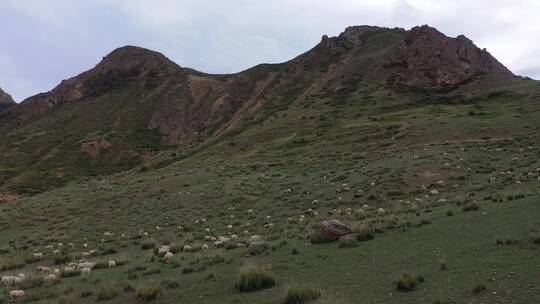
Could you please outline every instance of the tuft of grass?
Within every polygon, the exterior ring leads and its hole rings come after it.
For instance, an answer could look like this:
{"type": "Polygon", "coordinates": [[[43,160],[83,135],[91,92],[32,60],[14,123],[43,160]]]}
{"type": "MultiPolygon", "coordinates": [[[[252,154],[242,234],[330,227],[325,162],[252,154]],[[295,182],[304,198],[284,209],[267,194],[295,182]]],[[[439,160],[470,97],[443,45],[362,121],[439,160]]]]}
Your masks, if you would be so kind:
{"type": "Polygon", "coordinates": [[[97,297],[97,301],[106,301],[111,300],[117,297],[118,295],[118,293],[115,289],[111,288],[101,288],[98,292],[97,297]]]}
{"type": "Polygon", "coordinates": [[[406,292],[415,290],[418,284],[424,282],[424,277],[421,275],[417,275],[410,272],[405,272],[399,277],[394,281],[394,285],[396,286],[397,290],[406,292]]]}
{"type": "Polygon", "coordinates": [[[294,287],[289,289],[288,289],[286,297],[283,303],[286,304],[302,304],[313,303],[321,298],[321,293],[319,290],[309,287],[294,287]]]}
{"type": "Polygon", "coordinates": [[[357,240],[360,241],[367,241],[373,239],[374,237],[375,230],[372,223],[368,221],[366,221],[356,225],[354,225],[352,229],[354,233],[358,234],[357,240]]]}
{"type": "Polygon", "coordinates": [[[483,283],[476,283],[472,290],[473,294],[477,294],[487,290],[487,288],[485,284],[483,283]]]}
{"type": "Polygon", "coordinates": [[[157,299],[161,294],[161,288],[159,284],[154,282],[150,283],[149,283],[139,286],[136,290],[136,298],[144,301],[147,302],[157,299]]]}
{"type": "Polygon", "coordinates": [[[474,211],[476,211],[480,209],[480,205],[478,203],[474,202],[472,202],[465,204],[462,208],[463,212],[474,211]]]}
{"type": "Polygon", "coordinates": [[[440,270],[444,271],[448,269],[447,264],[445,260],[440,260],[439,262],[440,266],[440,270]]]}
{"type": "Polygon", "coordinates": [[[155,248],[156,246],[156,242],[153,240],[146,240],[142,242],[141,247],[142,250],[150,250],[155,248]]]}
{"type": "Polygon", "coordinates": [[[271,272],[266,270],[259,266],[254,264],[248,264],[240,269],[238,280],[236,284],[236,288],[241,292],[250,292],[255,291],[274,286],[276,282],[271,272]]]}

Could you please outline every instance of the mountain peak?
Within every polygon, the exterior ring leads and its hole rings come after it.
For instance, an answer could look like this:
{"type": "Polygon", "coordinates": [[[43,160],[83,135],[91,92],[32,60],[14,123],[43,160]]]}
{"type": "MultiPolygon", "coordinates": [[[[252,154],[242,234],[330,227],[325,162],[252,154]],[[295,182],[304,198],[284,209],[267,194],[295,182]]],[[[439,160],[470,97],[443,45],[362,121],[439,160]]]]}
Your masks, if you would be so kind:
{"type": "Polygon", "coordinates": [[[116,49],[104,57],[102,61],[96,66],[96,69],[101,70],[131,70],[136,69],[141,70],[154,69],[158,67],[162,67],[164,65],[170,65],[174,63],[161,53],[144,48],[130,45],[127,45],[116,49]]]}

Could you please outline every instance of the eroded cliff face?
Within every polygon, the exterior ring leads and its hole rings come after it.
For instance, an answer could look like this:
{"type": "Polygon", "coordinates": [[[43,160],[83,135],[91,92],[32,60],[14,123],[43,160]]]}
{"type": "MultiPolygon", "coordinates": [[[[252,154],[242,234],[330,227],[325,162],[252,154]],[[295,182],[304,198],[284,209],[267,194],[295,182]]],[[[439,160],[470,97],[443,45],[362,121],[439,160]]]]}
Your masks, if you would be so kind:
{"type": "Polygon", "coordinates": [[[393,83],[425,90],[456,86],[476,75],[484,73],[494,73],[503,75],[514,76],[511,72],[484,49],[480,49],[474,45],[472,41],[462,35],[455,38],[451,38],[428,26],[414,27],[407,33],[395,59],[390,63],[396,67],[396,72],[392,79],[393,83]]]}

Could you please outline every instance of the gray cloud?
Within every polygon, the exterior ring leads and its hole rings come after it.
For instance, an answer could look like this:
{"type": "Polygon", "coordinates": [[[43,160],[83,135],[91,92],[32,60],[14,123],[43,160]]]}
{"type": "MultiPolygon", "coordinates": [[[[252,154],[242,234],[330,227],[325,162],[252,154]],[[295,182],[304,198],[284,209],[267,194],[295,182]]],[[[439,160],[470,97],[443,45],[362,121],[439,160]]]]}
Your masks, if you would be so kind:
{"type": "Polygon", "coordinates": [[[326,1],[316,0],[281,0],[267,1],[245,0],[198,0],[188,1],[160,0],[105,0],[85,1],[63,0],[36,1],[28,0],[5,0],[0,3],[0,25],[4,30],[0,40],[0,86],[19,100],[42,91],[50,90],[63,79],[68,78],[94,66],[103,56],[117,47],[128,44],[137,45],[160,51],[181,65],[212,73],[226,73],[237,72],[259,63],[286,61],[314,46],[323,34],[336,35],[349,25],[365,24],[409,28],[415,25],[430,24],[448,35],[465,34],[481,47],[485,47],[497,58],[515,72],[540,79],[540,57],[534,55],[540,53],[540,23],[535,22],[540,3],[535,0],[508,1],[502,0],[375,0],[371,1],[341,0],[326,1]]]}

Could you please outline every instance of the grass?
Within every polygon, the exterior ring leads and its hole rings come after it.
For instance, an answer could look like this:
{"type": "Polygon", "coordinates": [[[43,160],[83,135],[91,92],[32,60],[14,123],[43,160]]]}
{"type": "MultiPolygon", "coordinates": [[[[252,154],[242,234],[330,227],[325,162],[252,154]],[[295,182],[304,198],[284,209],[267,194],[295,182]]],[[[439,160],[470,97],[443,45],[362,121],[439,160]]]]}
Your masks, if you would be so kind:
{"type": "Polygon", "coordinates": [[[415,290],[419,284],[424,282],[424,277],[421,275],[416,274],[409,272],[403,272],[398,278],[394,280],[394,284],[397,290],[406,292],[415,290]]]}
{"type": "MultiPolygon", "coordinates": [[[[136,288],[155,281],[162,289],[156,303],[282,303],[285,296],[279,287],[308,282],[342,298],[341,303],[357,303],[359,298],[368,303],[431,303],[436,299],[451,299],[458,303],[481,302],[537,302],[537,291],[526,287],[537,274],[537,262],[530,258],[538,247],[531,227],[538,227],[540,189],[535,171],[538,166],[539,104],[514,99],[481,100],[481,94],[461,102],[433,102],[405,94],[388,96],[389,92],[364,87],[351,98],[340,101],[316,99],[311,102],[281,110],[258,123],[242,127],[234,134],[190,151],[173,148],[150,155],[145,172],[129,171],[113,176],[96,169],[97,186],[82,178],[61,186],[51,183],[51,189],[14,203],[0,204],[0,267],[3,273],[34,273],[37,264],[54,265],[56,255],[44,246],[73,243],[68,255],[77,262],[84,250],[96,249],[100,254],[112,247],[109,255],[88,258],[98,262],[125,258],[129,264],[97,268],[84,280],[78,275],[63,278],[58,285],[48,288],[37,285],[29,290],[29,297],[44,303],[57,303],[64,288],[72,288],[78,303],[95,303],[100,289],[117,289],[120,294],[106,303],[129,303],[137,301],[136,288]],[[247,247],[219,249],[211,247],[208,253],[176,250],[171,264],[163,264],[150,250],[167,243],[174,247],[212,245],[205,237],[229,236],[239,235],[235,243],[247,243],[251,235],[259,234],[267,241],[269,250],[260,255],[247,257],[247,247]],[[323,220],[335,218],[347,223],[367,241],[345,250],[338,250],[339,243],[311,244],[310,238],[316,224],[323,220]],[[255,292],[237,292],[238,269],[249,263],[260,265],[271,264],[274,287],[255,292]],[[401,272],[403,265],[413,265],[414,272],[425,274],[427,281],[411,292],[394,292],[393,275],[401,272]],[[495,274],[507,274],[518,273],[500,284],[489,285],[489,292],[471,293],[478,275],[486,282],[495,274]],[[44,258],[38,262],[23,259],[34,250],[44,251],[44,258]],[[476,201],[480,212],[457,212],[467,204],[476,201]],[[441,271],[441,256],[449,257],[446,271],[441,271]],[[114,232],[114,236],[102,243],[104,231],[114,232]],[[384,208],[388,213],[383,218],[377,215],[377,208],[384,208]],[[136,233],[142,228],[149,236],[137,238],[136,233]],[[470,109],[487,114],[468,116],[470,109]],[[183,158],[172,159],[172,149],[183,158]],[[439,196],[431,195],[430,189],[438,189],[439,196]],[[362,223],[370,223],[368,229],[359,229],[362,223]],[[506,240],[520,241],[508,245],[506,240]]],[[[0,162],[0,178],[5,170],[20,172],[21,164],[8,165],[0,162]]],[[[43,174],[50,180],[51,162],[45,161],[43,174]]],[[[28,143],[27,154],[35,150],[42,140],[28,143]]],[[[14,158],[22,150],[18,148],[4,155],[14,158]]],[[[37,175],[30,181],[42,181],[37,175]]]]}
{"type": "Polygon", "coordinates": [[[250,265],[243,266],[240,270],[239,276],[236,283],[236,288],[241,292],[251,292],[267,288],[274,286],[276,282],[271,272],[266,270],[259,266],[254,264],[248,264],[250,265]]]}
{"type": "Polygon", "coordinates": [[[118,295],[118,291],[113,288],[108,288],[104,287],[104,288],[99,289],[97,293],[97,301],[107,301],[115,299],[118,295]]]}
{"type": "Polygon", "coordinates": [[[292,287],[287,290],[286,297],[282,304],[305,304],[314,303],[321,298],[321,292],[315,288],[309,287],[292,287]]]}
{"type": "Polygon", "coordinates": [[[144,301],[147,302],[155,300],[161,295],[161,288],[159,284],[157,283],[145,283],[137,288],[136,291],[136,298],[144,301]]]}

